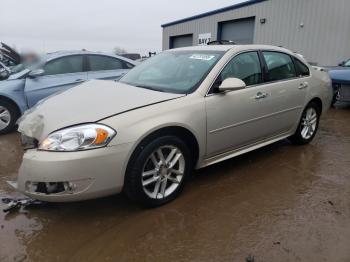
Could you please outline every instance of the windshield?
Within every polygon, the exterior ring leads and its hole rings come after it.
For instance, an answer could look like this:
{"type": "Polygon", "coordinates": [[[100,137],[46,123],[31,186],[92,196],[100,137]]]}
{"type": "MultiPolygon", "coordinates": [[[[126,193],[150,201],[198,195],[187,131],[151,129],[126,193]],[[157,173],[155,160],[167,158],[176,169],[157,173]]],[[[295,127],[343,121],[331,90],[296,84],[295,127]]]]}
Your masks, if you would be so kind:
{"type": "Polygon", "coordinates": [[[186,94],[192,92],[198,87],[205,77],[222,56],[225,52],[207,51],[173,51],[162,53],[151,58],[134,68],[121,79],[120,82],[139,87],[165,92],[186,94]]]}
{"type": "Polygon", "coordinates": [[[344,63],[344,66],[349,67],[350,67],[350,58],[348,61],[344,63]]]}

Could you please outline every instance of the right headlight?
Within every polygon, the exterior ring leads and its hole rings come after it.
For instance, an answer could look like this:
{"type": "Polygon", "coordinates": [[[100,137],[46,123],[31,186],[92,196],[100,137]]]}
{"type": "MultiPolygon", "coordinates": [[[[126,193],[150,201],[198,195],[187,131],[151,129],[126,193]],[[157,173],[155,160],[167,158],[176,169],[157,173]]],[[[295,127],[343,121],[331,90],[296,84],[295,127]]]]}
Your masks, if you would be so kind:
{"type": "Polygon", "coordinates": [[[65,151],[69,152],[85,150],[104,147],[111,141],[116,134],[116,131],[109,127],[104,125],[98,124],[86,124],[63,129],[52,133],[39,145],[39,150],[52,151],[65,151]]]}

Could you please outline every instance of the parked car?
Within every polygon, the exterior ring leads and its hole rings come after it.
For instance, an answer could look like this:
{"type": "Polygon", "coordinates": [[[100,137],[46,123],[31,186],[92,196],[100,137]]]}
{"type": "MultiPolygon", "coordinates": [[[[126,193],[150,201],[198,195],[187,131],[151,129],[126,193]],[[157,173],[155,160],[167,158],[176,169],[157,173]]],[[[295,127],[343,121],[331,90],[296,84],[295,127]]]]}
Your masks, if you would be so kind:
{"type": "Polygon", "coordinates": [[[331,81],[327,73],[314,69],[303,60],[286,49],[271,46],[253,45],[213,45],[169,50],[147,60],[130,71],[119,82],[91,81],[41,102],[20,119],[19,127],[26,149],[18,177],[18,190],[33,198],[53,202],[76,201],[106,196],[124,191],[130,199],[148,206],[159,206],[172,200],[180,193],[189,174],[193,168],[202,168],[275,142],[287,138],[296,144],[306,144],[311,142],[316,134],[321,114],[329,108],[332,97],[331,81]]]}
{"type": "Polygon", "coordinates": [[[11,73],[6,80],[0,81],[0,134],[11,132],[15,127],[16,121],[24,111],[34,106],[38,101],[55,93],[63,91],[91,79],[101,79],[116,80],[136,65],[137,62],[121,57],[99,53],[80,51],[72,52],[62,51],[45,55],[38,60],[41,60],[34,63],[19,64],[11,68],[11,73]]]}
{"type": "Polygon", "coordinates": [[[332,80],[332,81],[334,96],[333,94],[332,106],[334,106],[336,102],[340,101],[341,102],[350,102],[350,59],[348,60],[343,62],[339,64],[339,67],[329,69],[329,73],[332,80]]]}
{"type": "Polygon", "coordinates": [[[346,60],[342,61],[344,62],[339,63],[339,66],[342,67],[349,67],[350,69],[350,59],[346,60]]]}

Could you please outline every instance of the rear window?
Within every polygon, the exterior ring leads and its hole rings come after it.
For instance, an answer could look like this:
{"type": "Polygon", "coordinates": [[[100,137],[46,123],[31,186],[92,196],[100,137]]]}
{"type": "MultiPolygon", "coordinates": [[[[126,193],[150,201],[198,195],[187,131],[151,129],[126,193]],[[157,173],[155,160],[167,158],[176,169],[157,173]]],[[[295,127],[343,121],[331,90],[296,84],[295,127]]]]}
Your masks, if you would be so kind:
{"type": "Polygon", "coordinates": [[[90,70],[93,71],[113,70],[124,69],[126,69],[126,67],[123,62],[123,61],[116,58],[105,56],[94,55],[90,55],[89,57],[90,65],[90,70]]]}

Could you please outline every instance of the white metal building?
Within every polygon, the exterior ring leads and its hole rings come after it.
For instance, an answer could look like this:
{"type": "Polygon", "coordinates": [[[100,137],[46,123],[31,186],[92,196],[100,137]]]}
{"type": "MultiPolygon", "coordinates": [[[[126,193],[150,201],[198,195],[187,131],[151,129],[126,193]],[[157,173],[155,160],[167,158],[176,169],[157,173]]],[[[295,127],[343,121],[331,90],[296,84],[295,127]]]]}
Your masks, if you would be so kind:
{"type": "Polygon", "coordinates": [[[245,2],[162,25],[163,29],[163,50],[178,47],[202,44],[215,40],[231,40],[239,44],[268,44],[285,47],[304,56],[310,62],[320,65],[335,65],[350,57],[350,0],[251,0],[245,2]]]}

